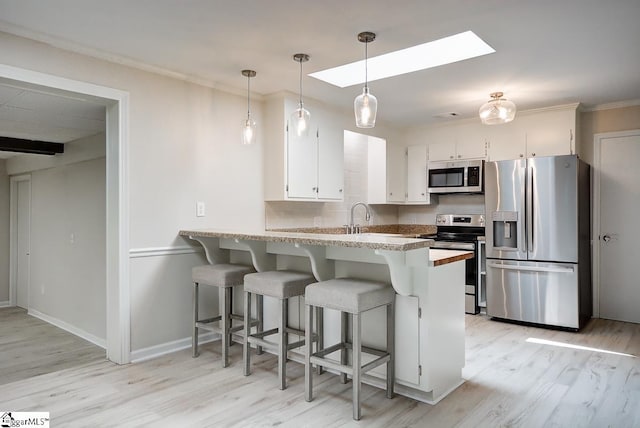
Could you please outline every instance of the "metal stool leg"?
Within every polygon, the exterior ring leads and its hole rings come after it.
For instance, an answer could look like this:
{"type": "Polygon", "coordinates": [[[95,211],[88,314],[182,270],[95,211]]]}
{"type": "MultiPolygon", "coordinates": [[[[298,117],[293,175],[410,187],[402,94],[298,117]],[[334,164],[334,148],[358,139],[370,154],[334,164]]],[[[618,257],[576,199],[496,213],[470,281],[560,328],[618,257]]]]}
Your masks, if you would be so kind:
{"type": "MultiPolygon", "coordinates": [[[[256,314],[258,322],[257,331],[263,331],[264,326],[263,325],[263,296],[261,295],[257,295],[256,298],[256,314]]],[[[259,355],[263,354],[263,350],[262,346],[257,346],[257,354],[259,355]]]]}
{"type": "MultiPolygon", "coordinates": [[[[316,338],[316,343],[315,348],[317,352],[324,348],[323,334],[323,313],[324,309],[321,307],[315,307],[315,318],[316,326],[315,324],[316,338]]],[[[317,365],[316,368],[317,374],[320,375],[324,373],[324,369],[321,365],[317,365]]],[[[306,338],[306,343],[309,344],[309,338],[306,338]]]]}
{"type": "Polygon", "coordinates": [[[244,329],[243,352],[243,372],[244,376],[248,376],[250,373],[250,346],[248,340],[251,333],[250,325],[251,303],[251,293],[244,291],[244,329]]]}
{"type": "Polygon", "coordinates": [[[198,300],[199,284],[194,282],[193,295],[193,321],[192,346],[192,357],[195,358],[199,356],[198,349],[198,329],[197,325],[198,319],[198,307],[199,303],[198,300]]]}
{"type": "MultiPolygon", "coordinates": [[[[313,311],[315,308],[317,316],[318,307],[314,308],[309,305],[305,305],[305,400],[308,402],[312,401],[312,369],[310,359],[312,351],[312,329],[311,327],[313,323],[313,311]]],[[[316,346],[316,351],[321,349],[316,346]]]]}
{"type": "Polygon", "coordinates": [[[390,355],[390,359],[387,363],[387,389],[386,394],[387,398],[394,398],[395,363],[395,304],[387,305],[387,351],[390,355]]]}
{"type": "MultiPolygon", "coordinates": [[[[349,314],[345,312],[341,312],[341,343],[344,345],[340,352],[340,363],[345,366],[348,362],[348,355],[346,345],[347,341],[348,317],[349,314]]],[[[344,384],[347,383],[347,374],[341,371],[340,376],[340,382],[344,384]]]]}
{"type": "Polygon", "coordinates": [[[231,298],[230,287],[219,287],[219,301],[221,321],[221,328],[222,332],[221,336],[222,354],[222,366],[226,368],[229,364],[229,347],[231,336],[229,332],[230,326],[231,298]]]}
{"type": "Polygon", "coordinates": [[[352,314],[352,322],[353,326],[352,335],[352,367],[353,375],[352,379],[353,385],[353,419],[360,420],[361,416],[361,370],[362,366],[361,361],[361,318],[359,314],[352,314]]]}
{"type": "Polygon", "coordinates": [[[279,341],[278,360],[278,372],[280,380],[280,389],[282,390],[286,389],[286,371],[287,353],[288,335],[286,331],[288,315],[288,308],[287,299],[281,299],[280,302],[279,327],[279,332],[278,332],[280,343],[279,341]]]}

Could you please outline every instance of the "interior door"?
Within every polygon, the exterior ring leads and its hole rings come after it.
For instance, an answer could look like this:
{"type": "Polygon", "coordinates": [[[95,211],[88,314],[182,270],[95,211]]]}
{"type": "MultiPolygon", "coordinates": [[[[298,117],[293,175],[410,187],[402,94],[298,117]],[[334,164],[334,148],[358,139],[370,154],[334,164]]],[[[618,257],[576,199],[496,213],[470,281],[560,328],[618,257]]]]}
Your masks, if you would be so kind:
{"type": "Polygon", "coordinates": [[[600,201],[599,205],[600,215],[600,236],[595,245],[599,245],[600,256],[599,271],[599,309],[600,317],[610,319],[640,323],[640,282],[638,278],[637,257],[637,246],[640,241],[640,228],[637,223],[637,214],[640,210],[640,167],[640,131],[600,139],[600,201]]]}
{"type": "Polygon", "coordinates": [[[21,180],[16,183],[16,276],[16,302],[17,306],[28,309],[29,271],[30,231],[30,220],[31,184],[29,180],[21,180]]]}

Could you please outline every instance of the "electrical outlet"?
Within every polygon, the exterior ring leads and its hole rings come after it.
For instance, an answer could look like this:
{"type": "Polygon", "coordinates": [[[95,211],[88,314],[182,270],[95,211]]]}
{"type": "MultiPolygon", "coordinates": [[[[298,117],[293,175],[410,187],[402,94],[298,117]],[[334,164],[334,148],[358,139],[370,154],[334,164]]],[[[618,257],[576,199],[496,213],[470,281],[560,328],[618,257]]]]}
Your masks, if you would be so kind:
{"type": "Polygon", "coordinates": [[[205,203],[201,201],[198,201],[196,204],[196,216],[199,217],[204,217],[205,215],[205,203]]]}

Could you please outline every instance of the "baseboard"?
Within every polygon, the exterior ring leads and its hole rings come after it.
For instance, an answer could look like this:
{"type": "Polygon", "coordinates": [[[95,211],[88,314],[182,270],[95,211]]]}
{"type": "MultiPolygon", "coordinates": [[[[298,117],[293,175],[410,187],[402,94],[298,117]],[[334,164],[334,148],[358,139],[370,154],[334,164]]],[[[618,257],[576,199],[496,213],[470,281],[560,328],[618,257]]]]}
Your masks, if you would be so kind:
{"type": "Polygon", "coordinates": [[[129,257],[132,258],[149,257],[153,257],[185,254],[204,253],[204,248],[200,247],[190,246],[174,246],[170,247],[161,247],[139,248],[129,249],[129,257]]]}
{"type": "Polygon", "coordinates": [[[44,314],[34,309],[29,309],[28,314],[73,334],[86,340],[106,350],[106,339],[100,338],[74,326],[64,321],[58,319],[54,317],[44,314]]]}
{"type": "MultiPolygon", "coordinates": [[[[137,350],[131,352],[131,357],[130,359],[132,363],[136,363],[148,360],[185,349],[192,347],[192,339],[189,337],[137,350]]],[[[220,339],[220,334],[210,332],[198,336],[199,345],[220,339]]]]}
{"type": "Polygon", "coordinates": [[[0,308],[9,307],[10,307],[10,301],[0,301],[0,308]]]}

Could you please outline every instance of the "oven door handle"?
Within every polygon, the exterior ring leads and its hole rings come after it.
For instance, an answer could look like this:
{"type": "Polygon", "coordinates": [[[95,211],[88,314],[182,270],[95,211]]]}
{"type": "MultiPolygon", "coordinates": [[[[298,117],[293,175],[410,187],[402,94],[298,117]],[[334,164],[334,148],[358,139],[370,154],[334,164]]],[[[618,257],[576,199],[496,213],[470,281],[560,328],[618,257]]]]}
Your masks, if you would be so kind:
{"type": "Polygon", "coordinates": [[[495,263],[490,263],[488,267],[499,269],[509,270],[528,271],[540,272],[561,273],[573,273],[575,268],[571,267],[541,267],[525,266],[507,265],[495,263]]]}

